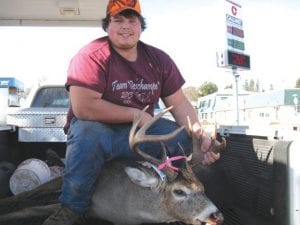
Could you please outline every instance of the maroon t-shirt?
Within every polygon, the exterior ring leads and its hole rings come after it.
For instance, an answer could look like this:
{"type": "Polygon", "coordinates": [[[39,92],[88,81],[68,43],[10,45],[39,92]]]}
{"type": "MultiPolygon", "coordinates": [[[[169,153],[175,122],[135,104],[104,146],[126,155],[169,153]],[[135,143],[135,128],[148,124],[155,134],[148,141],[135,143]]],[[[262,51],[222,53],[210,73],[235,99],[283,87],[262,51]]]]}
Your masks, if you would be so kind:
{"type": "MultiPolygon", "coordinates": [[[[166,97],[176,92],[185,82],[179,70],[171,58],[164,52],[154,47],[148,45],[140,41],[138,43],[138,56],[136,62],[130,62],[118,54],[111,46],[108,37],[102,37],[90,43],[81,49],[74,57],[70,63],[66,85],[67,90],[71,86],[78,86],[87,88],[103,94],[104,99],[119,105],[134,107],[142,109],[147,105],[150,105],[148,112],[153,115],[154,108],[154,104],[158,101],[160,97],[166,97]]],[[[66,129],[74,115],[70,106],[66,129]]]]}

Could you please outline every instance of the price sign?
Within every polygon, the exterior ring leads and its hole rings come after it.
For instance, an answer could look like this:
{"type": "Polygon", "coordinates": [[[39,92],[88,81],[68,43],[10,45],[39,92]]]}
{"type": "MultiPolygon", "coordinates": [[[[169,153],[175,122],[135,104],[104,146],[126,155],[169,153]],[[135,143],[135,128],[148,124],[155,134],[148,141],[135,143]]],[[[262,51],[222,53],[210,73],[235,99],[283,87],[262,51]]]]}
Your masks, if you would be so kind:
{"type": "Polygon", "coordinates": [[[228,49],[227,53],[227,57],[228,65],[233,67],[234,68],[239,68],[250,69],[250,56],[248,55],[242,54],[237,52],[229,51],[228,49]]]}
{"type": "Polygon", "coordinates": [[[217,52],[217,66],[220,67],[236,69],[238,68],[241,69],[250,69],[250,56],[242,53],[228,50],[221,52],[217,52]]]}
{"type": "Polygon", "coordinates": [[[224,8],[225,28],[225,50],[221,51],[222,52],[217,52],[217,66],[221,67],[239,69],[250,69],[250,56],[244,53],[245,49],[243,22],[242,13],[242,5],[236,2],[240,0],[221,0],[224,4],[223,3],[224,8]]]}

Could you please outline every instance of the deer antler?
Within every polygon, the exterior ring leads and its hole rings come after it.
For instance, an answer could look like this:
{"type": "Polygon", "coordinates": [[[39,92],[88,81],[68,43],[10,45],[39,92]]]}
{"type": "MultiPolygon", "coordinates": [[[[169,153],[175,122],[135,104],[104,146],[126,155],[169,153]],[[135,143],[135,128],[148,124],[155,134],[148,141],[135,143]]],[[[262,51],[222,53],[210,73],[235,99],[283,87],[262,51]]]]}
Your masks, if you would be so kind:
{"type": "MultiPolygon", "coordinates": [[[[145,133],[148,128],[166,113],[172,109],[172,107],[167,108],[162,111],[158,114],[154,116],[151,120],[146,123],[136,132],[138,125],[142,119],[143,115],[143,113],[147,110],[148,106],[146,106],[140,114],[136,117],[135,117],[130,131],[129,138],[129,143],[130,147],[134,153],[143,159],[157,166],[161,164],[166,157],[166,149],[162,144],[163,154],[163,159],[158,159],[140,150],[137,146],[137,144],[147,142],[160,142],[169,140],[173,138],[186,127],[182,126],[172,132],[168,134],[162,135],[146,135],[145,133]]],[[[171,175],[175,171],[169,172],[167,168],[163,170],[168,174],[171,175]]]]}
{"type": "MultiPolygon", "coordinates": [[[[201,149],[202,144],[203,140],[203,130],[201,130],[200,137],[197,137],[195,133],[192,130],[192,126],[189,117],[187,117],[188,121],[189,131],[190,135],[192,138],[192,158],[190,162],[188,163],[192,166],[202,163],[202,162],[204,158],[204,153],[201,149]]],[[[211,140],[210,147],[209,145],[208,151],[215,152],[213,153],[218,153],[225,149],[226,145],[226,140],[222,136],[222,140],[221,144],[220,142],[216,140],[216,129],[213,136],[212,134],[211,140]]]]}

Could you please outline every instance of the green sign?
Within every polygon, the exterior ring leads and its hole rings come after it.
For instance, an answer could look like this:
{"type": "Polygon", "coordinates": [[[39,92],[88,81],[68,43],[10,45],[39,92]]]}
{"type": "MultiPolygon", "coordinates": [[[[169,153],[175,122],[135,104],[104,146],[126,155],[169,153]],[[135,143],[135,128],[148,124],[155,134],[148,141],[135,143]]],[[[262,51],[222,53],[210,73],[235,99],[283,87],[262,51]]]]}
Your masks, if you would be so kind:
{"type": "Polygon", "coordinates": [[[232,46],[231,47],[239,50],[243,50],[241,51],[245,50],[245,46],[244,42],[239,41],[234,39],[227,39],[228,45],[228,46],[232,46]]]}

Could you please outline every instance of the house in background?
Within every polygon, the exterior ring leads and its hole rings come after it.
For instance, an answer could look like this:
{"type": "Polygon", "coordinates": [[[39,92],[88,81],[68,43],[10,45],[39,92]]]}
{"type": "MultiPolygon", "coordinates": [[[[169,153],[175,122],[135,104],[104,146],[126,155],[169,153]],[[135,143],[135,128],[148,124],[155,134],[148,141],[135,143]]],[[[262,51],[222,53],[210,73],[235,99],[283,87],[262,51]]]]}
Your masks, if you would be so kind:
{"type": "Polygon", "coordinates": [[[244,125],[252,127],[263,126],[281,126],[288,127],[294,130],[300,130],[300,89],[297,88],[293,89],[287,89],[277,90],[259,93],[244,92],[240,93],[238,98],[239,106],[238,105],[239,111],[237,114],[236,100],[236,96],[231,89],[214,93],[198,99],[198,112],[199,118],[202,123],[207,125],[211,124],[224,125],[237,125],[237,115],[239,115],[239,125],[244,125]]]}

